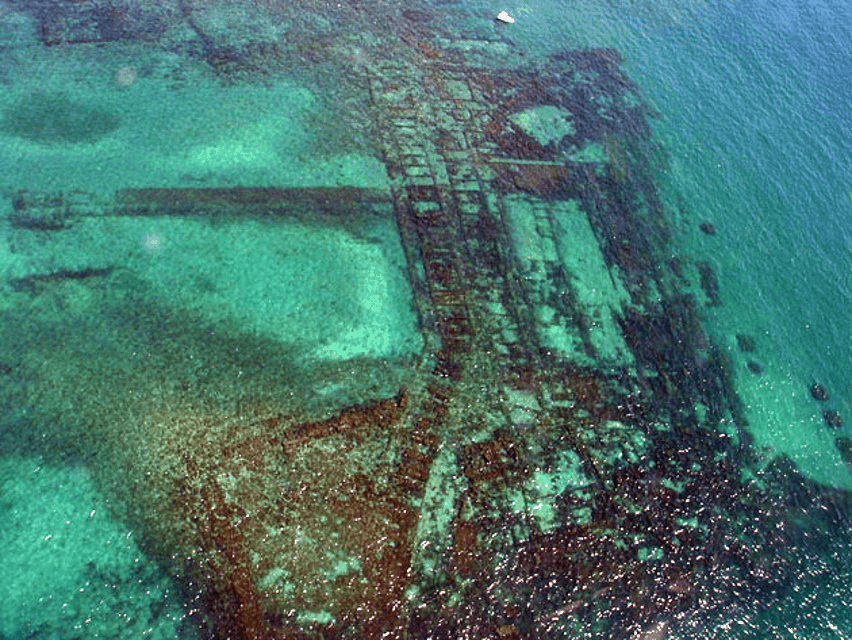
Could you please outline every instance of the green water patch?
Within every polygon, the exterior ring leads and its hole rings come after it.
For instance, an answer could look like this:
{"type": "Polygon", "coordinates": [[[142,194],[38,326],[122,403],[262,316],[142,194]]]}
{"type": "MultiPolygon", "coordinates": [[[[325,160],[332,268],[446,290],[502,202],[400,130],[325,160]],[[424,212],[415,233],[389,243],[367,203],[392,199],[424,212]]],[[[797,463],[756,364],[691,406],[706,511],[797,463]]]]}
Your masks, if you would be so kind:
{"type": "Polygon", "coordinates": [[[184,615],[176,585],[141,553],[132,532],[110,518],[104,497],[95,488],[89,473],[82,467],[49,466],[39,457],[0,456],[0,510],[4,551],[0,559],[0,567],[5,577],[0,586],[0,596],[4,604],[0,613],[0,636],[7,638],[52,638],[66,640],[82,637],[189,637],[180,631],[184,615]]]}
{"type": "Polygon", "coordinates": [[[61,93],[50,93],[37,91],[22,98],[12,105],[3,110],[0,128],[3,132],[42,145],[94,144],[120,127],[121,123],[120,117],[111,111],[87,102],[73,100],[61,93]]]}

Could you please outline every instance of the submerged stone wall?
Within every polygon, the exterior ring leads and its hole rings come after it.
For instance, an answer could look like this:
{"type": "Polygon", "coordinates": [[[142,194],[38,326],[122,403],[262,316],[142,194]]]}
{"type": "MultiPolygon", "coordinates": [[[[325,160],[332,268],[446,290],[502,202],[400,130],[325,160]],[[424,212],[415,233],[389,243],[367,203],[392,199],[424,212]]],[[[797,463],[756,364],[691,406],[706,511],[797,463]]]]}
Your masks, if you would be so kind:
{"type": "MultiPolygon", "coordinates": [[[[755,464],[726,358],[701,327],[701,309],[717,303],[705,266],[671,259],[671,214],[655,183],[657,151],[640,98],[612,50],[569,51],[538,65],[489,63],[489,45],[442,48],[432,40],[415,40],[405,56],[370,61],[353,73],[379,137],[377,146],[390,177],[390,189],[158,188],[119,191],[113,196],[19,193],[10,221],[23,247],[52,242],[94,220],[117,226],[139,218],[190,219],[213,229],[262,221],[271,239],[286,221],[305,223],[306,234],[334,229],[391,256],[388,238],[363,232],[372,219],[394,224],[408,288],[390,301],[411,313],[420,337],[400,348],[335,359],[249,331],[245,322],[192,312],[122,272],[123,263],[62,254],[42,269],[15,274],[9,282],[16,295],[61,306],[85,291],[85,308],[104,320],[83,325],[68,352],[32,345],[33,361],[53,362],[56,401],[72,388],[87,390],[74,408],[82,425],[72,434],[99,451],[91,465],[102,485],[113,490],[115,514],[137,527],[148,551],[179,578],[201,613],[191,619],[205,637],[257,640],[276,638],[662,638],[673,628],[726,617],[752,596],[787,593],[798,531],[788,518],[781,478],[755,464]],[[93,369],[85,338],[97,335],[111,346],[93,369]],[[121,357],[137,350],[144,356],[125,368],[121,357]]],[[[849,498],[801,481],[797,495],[821,506],[849,498]]],[[[198,291],[216,286],[198,277],[198,291]]]]}

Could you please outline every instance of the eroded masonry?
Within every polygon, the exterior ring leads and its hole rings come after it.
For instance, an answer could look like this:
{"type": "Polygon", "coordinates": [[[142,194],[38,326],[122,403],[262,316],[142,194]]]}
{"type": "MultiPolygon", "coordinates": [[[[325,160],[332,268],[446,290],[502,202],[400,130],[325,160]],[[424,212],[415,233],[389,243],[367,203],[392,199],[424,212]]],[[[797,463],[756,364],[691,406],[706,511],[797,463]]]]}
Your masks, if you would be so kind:
{"type": "MultiPolygon", "coordinates": [[[[200,612],[190,619],[215,638],[657,638],[699,616],[722,617],[749,594],[787,590],[789,534],[777,486],[754,478],[743,422],[724,358],[701,328],[700,309],[716,303],[715,281],[706,268],[670,257],[670,212],[654,185],[658,150],[649,133],[647,110],[612,50],[566,51],[539,65],[489,65],[486,44],[471,42],[453,49],[418,44],[417,57],[374,61],[354,72],[376,129],[391,188],[206,186],[121,189],[111,197],[83,193],[19,192],[10,221],[23,247],[70,238],[92,224],[105,231],[128,220],[170,218],[223,233],[233,225],[258,224],[268,238],[295,223],[318,233],[342,233],[386,256],[396,246],[409,309],[418,333],[403,349],[333,358],[273,339],[265,323],[246,333],[251,313],[198,327],[194,310],[179,318],[105,253],[79,260],[62,253],[40,270],[10,279],[15,295],[41,299],[50,290],[61,307],[66,289],[85,290],[122,348],[149,359],[139,368],[172,378],[142,384],[115,359],[95,368],[65,359],[79,386],[75,409],[102,444],[96,471],[116,495],[115,513],[137,527],[148,551],[182,580],[200,612]],[[195,325],[201,338],[175,334],[195,325]]],[[[356,273],[354,298],[378,294],[364,284],[386,276],[356,273]]],[[[340,317],[369,313],[356,303],[340,317]]],[[[217,284],[199,282],[199,297],[217,284]]]]}

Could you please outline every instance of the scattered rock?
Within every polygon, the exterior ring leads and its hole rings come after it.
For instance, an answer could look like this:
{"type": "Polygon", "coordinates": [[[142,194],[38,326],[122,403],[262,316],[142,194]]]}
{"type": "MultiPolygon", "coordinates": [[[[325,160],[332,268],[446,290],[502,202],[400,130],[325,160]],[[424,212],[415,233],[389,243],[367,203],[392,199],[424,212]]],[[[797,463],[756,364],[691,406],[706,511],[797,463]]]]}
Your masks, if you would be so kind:
{"type": "Polygon", "coordinates": [[[758,375],[762,374],[763,370],[761,365],[755,361],[752,360],[747,363],[747,367],[753,374],[758,375]]]}
{"type": "Polygon", "coordinates": [[[746,352],[751,353],[756,351],[756,343],[755,339],[751,336],[743,334],[737,334],[736,337],[738,347],[742,352],[746,352]]]}
{"type": "Polygon", "coordinates": [[[696,266],[700,277],[700,285],[709,301],[709,306],[722,306],[720,295],[720,291],[716,275],[709,263],[705,262],[696,262],[696,266]]]}
{"type": "Polygon", "coordinates": [[[829,399],[829,395],[826,389],[822,384],[817,382],[818,383],[813,383],[810,387],[810,392],[813,398],[818,401],[826,401],[829,399]]]}
{"type": "Polygon", "coordinates": [[[834,428],[841,428],[843,425],[843,421],[840,412],[835,410],[826,410],[823,414],[824,419],[827,425],[834,428]]]}
{"type": "Polygon", "coordinates": [[[704,222],[699,225],[699,229],[705,234],[711,236],[716,234],[715,226],[707,222],[704,222]]]}
{"type": "Polygon", "coordinates": [[[522,637],[520,632],[514,624],[505,624],[499,626],[495,629],[497,636],[502,639],[510,640],[514,640],[522,637]]]}
{"type": "Polygon", "coordinates": [[[852,439],[844,436],[835,438],[835,445],[839,452],[842,458],[847,464],[852,465],[852,439]]]}

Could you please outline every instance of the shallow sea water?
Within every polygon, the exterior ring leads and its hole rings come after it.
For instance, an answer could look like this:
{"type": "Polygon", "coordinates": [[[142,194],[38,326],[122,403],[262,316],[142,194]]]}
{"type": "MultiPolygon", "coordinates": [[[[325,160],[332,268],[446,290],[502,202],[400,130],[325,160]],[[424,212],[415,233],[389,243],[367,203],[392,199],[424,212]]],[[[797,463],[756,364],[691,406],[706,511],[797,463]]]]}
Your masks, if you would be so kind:
{"type": "MultiPolygon", "coordinates": [[[[256,535],[268,522],[247,510],[220,515],[243,480],[278,509],[277,491],[291,483],[305,529],[367,503],[372,525],[393,541],[408,517],[405,504],[359,494],[365,477],[381,475],[397,436],[353,440],[330,415],[339,407],[382,401],[410,382],[409,360],[433,338],[419,336],[399,242],[385,224],[390,203],[381,195],[349,203],[356,219],[341,224],[335,206],[293,201],[299,217],[279,242],[254,251],[274,221],[200,223],[145,214],[124,220],[83,213],[70,230],[49,228],[31,236],[3,220],[2,269],[15,295],[32,295],[32,306],[4,302],[0,330],[2,375],[14,380],[2,391],[0,573],[16,576],[0,585],[0,638],[263,638],[262,628],[291,630],[270,637],[297,637],[294,624],[309,637],[373,637],[369,624],[338,627],[320,601],[354,593],[377,602],[397,591],[368,588],[351,577],[375,570],[343,540],[350,528],[315,541],[292,522],[246,547],[251,560],[236,559],[230,546],[221,565],[192,535],[233,541],[244,530],[215,524],[233,519],[256,535]],[[284,437],[285,463],[270,463],[271,475],[243,466],[217,466],[242,420],[254,437],[227,454],[239,461],[263,459],[264,439],[288,411],[309,421],[324,440],[299,458],[300,437],[284,437]],[[228,563],[253,567],[262,589],[295,609],[264,611],[266,627],[252,626],[256,603],[222,613],[209,605],[241,585],[237,569],[226,589],[212,572],[228,563]],[[298,470],[342,466],[352,451],[359,466],[352,477],[300,478],[298,470]],[[269,547],[294,556],[303,548],[327,563],[320,568],[259,557],[269,547]],[[157,473],[205,480],[176,490],[157,484],[157,473]],[[203,570],[183,576],[174,570],[181,552],[203,570]],[[203,514],[168,502],[201,503],[203,514]],[[79,284],[106,275],[110,287],[79,284]],[[296,250],[292,238],[303,233],[312,240],[296,250]],[[221,620],[243,624],[233,637],[221,620]],[[186,514],[187,528],[174,524],[174,512],[186,514]],[[181,455],[201,442],[199,456],[181,455]]],[[[606,2],[483,2],[418,4],[424,21],[452,36],[507,42],[533,62],[565,49],[612,48],[622,54],[624,71],[656,114],[650,123],[663,154],[654,179],[672,217],[667,220],[672,256],[709,265],[717,276],[721,305],[701,308],[702,326],[724,354],[751,431],[756,462],[742,467],[743,488],[760,472],[788,492],[759,512],[745,488],[725,506],[755,510],[745,540],[784,539],[791,546],[776,564],[765,547],[729,549],[727,537],[695,549],[695,575],[677,568],[605,578],[571,565],[564,579],[529,567],[567,567],[583,536],[555,532],[568,501],[583,501],[587,470],[576,453],[525,452],[522,488],[508,494],[538,525],[542,548],[528,566],[505,550],[536,526],[509,519],[489,543],[468,543],[508,574],[531,575],[506,594],[496,580],[473,608],[485,623],[458,604],[478,588],[463,524],[441,522],[481,509],[496,521],[505,505],[465,502],[465,482],[475,482],[475,464],[451,453],[453,445],[479,452],[463,433],[449,430],[421,496],[433,511],[420,523],[418,568],[451,566],[461,576],[456,597],[435,577],[433,592],[420,585],[404,592],[409,604],[420,598],[434,619],[410,613],[406,630],[394,629],[390,637],[689,639],[709,638],[852,639],[852,463],[837,456],[834,437],[852,438],[852,158],[852,102],[852,8],[838,0],[803,3],[613,0],[606,2]],[[639,595],[656,577],[666,581],[659,600],[639,595]],[[819,382],[830,396],[824,403],[810,398],[810,385],[819,382]],[[504,9],[517,18],[515,24],[495,24],[491,16],[504,9]],[[441,534],[451,542],[430,557],[428,546],[441,534]],[[843,426],[824,425],[827,410],[839,412],[843,426]],[[542,613],[516,613],[527,596],[542,613]]],[[[69,57],[39,49],[28,68],[32,16],[14,1],[0,9],[4,24],[22,35],[0,51],[5,115],[2,206],[11,212],[18,188],[47,191],[260,186],[386,190],[391,181],[371,150],[380,134],[363,122],[359,91],[302,68],[284,82],[225,87],[174,62],[172,53],[136,43],[119,52],[79,48],[69,57]],[[55,131],[17,120],[9,114],[49,91],[54,111],[72,108],[52,125],[74,129],[73,138],[55,140],[55,131]],[[124,118],[113,134],[109,117],[90,127],[76,114],[99,94],[102,105],[124,118]],[[79,155],[65,154],[84,135],[96,136],[79,155]]],[[[329,18],[329,42],[301,44],[308,60],[359,67],[377,55],[377,38],[340,37],[347,13],[329,18]]],[[[202,32],[223,20],[222,37],[246,40],[260,30],[268,41],[300,26],[296,16],[243,13],[232,21],[198,12],[202,32]]],[[[514,391],[512,425],[533,432],[539,399],[524,387],[514,391]]],[[[700,530],[728,513],[707,493],[707,509],[693,503],[678,526],[700,530]]],[[[647,464],[645,501],[672,488],[647,464]]],[[[505,454],[496,446],[476,454],[488,463],[505,454]]],[[[167,196],[149,194],[143,206],[166,206],[167,196]]],[[[404,572],[390,562],[388,584],[404,572]]],[[[624,457],[643,446],[627,439],[624,457]]],[[[691,435],[671,437],[687,450],[691,435]]],[[[400,445],[405,461],[418,455],[400,445]]],[[[630,460],[634,474],[647,461],[630,460]]],[[[610,549],[588,545],[590,556],[610,549]]]]}

